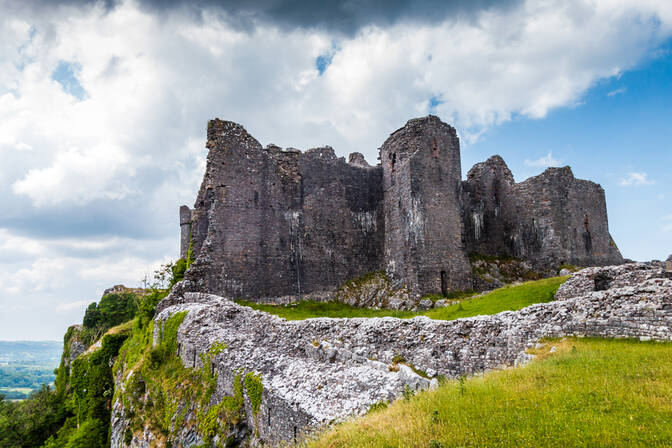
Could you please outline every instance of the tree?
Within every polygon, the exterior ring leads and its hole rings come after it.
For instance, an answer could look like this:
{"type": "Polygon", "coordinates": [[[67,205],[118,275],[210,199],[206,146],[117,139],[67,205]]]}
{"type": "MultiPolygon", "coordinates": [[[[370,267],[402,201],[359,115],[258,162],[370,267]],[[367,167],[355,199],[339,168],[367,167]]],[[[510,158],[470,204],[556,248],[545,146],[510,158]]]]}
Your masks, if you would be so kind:
{"type": "Polygon", "coordinates": [[[90,304],[86,310],[83,320],[83,324],[85,328],[94,328],[98,326],[100,322],[100,313],[97,308],[97,304],[95,302],[90,304]]]}

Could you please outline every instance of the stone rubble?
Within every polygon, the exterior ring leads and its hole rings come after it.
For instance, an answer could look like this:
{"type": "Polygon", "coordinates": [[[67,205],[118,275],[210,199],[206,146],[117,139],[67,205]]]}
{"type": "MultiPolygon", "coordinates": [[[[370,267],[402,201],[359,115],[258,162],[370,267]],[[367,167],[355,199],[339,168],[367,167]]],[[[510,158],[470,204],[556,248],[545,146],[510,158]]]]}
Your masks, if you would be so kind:
{"type": "MultiPolygon", "coordinates": [[[[232,393],[233,371],[260,373],[264,387],[260,412],[255,419],[248,413],[247,424],[256,436],[253,443],[289,441],[332,422],[364,413],[374,404],[399,398],[407,389],[414,390],[437,386],[437,375],[453,377],[524,364],[533,357],[525,351],[536,346],[543,337],[586,336],[672,341],[672,279],[666,278],[662,264],[649,263],[584,269],[575,274],[559,289],[554,302],[533,305],[518,311],[449,321],[432,320],[426,317],[408,319],[384,318],[361,318],[347,319],[317,318],[298,321],[289,321],[239,305],[223,297],[202,293],[184,292],[178,287],[159,306],[155,337],[162,322],[178,311],[189,311],[178,332],[179,354],[186,367],[200,367],[200,353],[205,353],[216,342],[223,342],[229,347],[214,358],[213,366],[219,377],[216,399],[232,393]],[[606,289],[595,291],[595,279],[598,275],[608,279],[606,289]],[[421,369],[427,373],[426,377],[417,374],[421,369]]],[[[123,409],[116,403],[117,432],[123,430],[123,409]]],[[[185,439],[180,446],[190,446],[185,439]]]]}

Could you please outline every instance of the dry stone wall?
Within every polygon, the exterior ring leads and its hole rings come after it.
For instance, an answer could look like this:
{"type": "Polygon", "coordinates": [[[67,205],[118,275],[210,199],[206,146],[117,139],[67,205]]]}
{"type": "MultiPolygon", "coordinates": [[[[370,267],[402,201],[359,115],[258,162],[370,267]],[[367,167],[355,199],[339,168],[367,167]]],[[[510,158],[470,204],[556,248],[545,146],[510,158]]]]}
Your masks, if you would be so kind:
{"type": "MultiPolygon", "coordinates": [[[[526,350],[544,337],[591,336],[672,341],[672,281],[660,264],[628,264],[614,267],[585,269],[577,273],[561,287],[554,302],[534,305],[518,311],[449,321],[437,321],[422,317],[404,320],[395,318],[353,319],[318,318],[301,321],[289,321],[239,305],[223,297],[208,294],[184,292],[179,286],[160,304],[155,327],[157,334],[162,322],[176,312],[189,311],[178,332],[179,354],[186,367],[201,367],[199,354],[207,352],[214,343],[225,343],[228,348],[217,355],[212,366],[219,376],[217,399],[232,392],[232,371],[256,372],[262,376],[263,390],[260,412],[256,418],[248,415],[247,424],[258,436],[256,443],[289,441],[326,424],[364,412],[375,403],[398,398],[406,388],[416,389],[436,386],[436,375],[454,377],[517,364],[529,360],[526,350]],[[420,377],[409,367],[393,363],[401,358],[407,363],[427,372],[429,378],[420,377]],[[609,279],[605,289],[599,285],[603,276],[609,279]]],[[[124,407],[115,406],[117,432],[124,429],[124,407]]]]}

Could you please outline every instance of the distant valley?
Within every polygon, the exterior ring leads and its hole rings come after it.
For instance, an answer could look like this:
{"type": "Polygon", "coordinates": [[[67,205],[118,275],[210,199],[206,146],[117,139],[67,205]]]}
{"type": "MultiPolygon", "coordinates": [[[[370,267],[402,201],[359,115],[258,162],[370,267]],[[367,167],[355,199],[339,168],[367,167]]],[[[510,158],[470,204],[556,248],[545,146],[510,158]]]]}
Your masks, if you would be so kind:
{"type": "Polygon", "coordinates": [[[18,400],[27,398],[31,392],[38,390],[45,384],[52,384],[55,378],[54,369],[58,367],[62,350],[62,342],[58,341],[0,341],[0,395],[4,395],[7,400],[18,400]]]}

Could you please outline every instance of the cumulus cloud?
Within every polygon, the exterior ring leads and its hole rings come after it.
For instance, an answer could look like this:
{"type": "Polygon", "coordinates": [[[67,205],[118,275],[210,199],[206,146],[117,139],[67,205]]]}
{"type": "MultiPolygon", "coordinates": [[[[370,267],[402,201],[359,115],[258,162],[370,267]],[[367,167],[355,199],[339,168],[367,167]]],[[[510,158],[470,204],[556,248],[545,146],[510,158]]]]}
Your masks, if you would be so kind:
{"type": "Polygon", "coordinates": [[[118,200],[125,198],[132,192],[124,181],[133,175],[133,167],[129,166],[130,156],[120,147],[113,144],[102,143],[87,151],[83,151],[77,148],[71,148],[57,154],[53,163],[47,168],[31,169],[24,177],[13,184],[13,191],[18,194],[26,194],[37,207],[46,204],[58,204],[65,201],[76,201],[80,203],[100,198],[118,200]]]}
{"type": "Polygon", "coordinates": [[[644,172],[630,172],[624,177],[619,180],[619,185],[626,187],[631,186],[644,186],[653,185],[656,181],[649,179],[648,174],[644,172]]]}
{"type": "MultiPolygon", "coordinates": [[[[401,21],[411,21],[415,23],[436,23],[451,18],[469,19],[483,10],[492,9],[501,10],[520,3],[520,0],[445,0],[438,2],[431,0],[359,0],[355,2],[348,0],[331,0],[327,2],[298,2],[294,0],[248,0],[244,1],[230,0],[139,0],[135,3],[144,11],[163,13],[172,13],[177,12],[190,15],[195,18],[201,18],[204,10],[215,10],[229,26],[239,29],[253,29],[260,25],[271,24],[285,29],[300,28],[314,29],[321,28],[340,33],[351,34],[366,26],[389,26],[401,21]]],[[[70,6],[99,7],[106,11],[111,11],[125,3],[121,0],[64,0],[59,3],[70,6]]],[[[53,3],[48,0],[23,0],[21,7],[33,11],[53,8],[53,3]]]]}
{"type": "MultiPolygon", "coordinates": [[[[132,281],[157,262],[177,255],[177,206],[193,202],[202,175],[206,153],[204,146],[206,120],[216,117],[240,122],[262,142],[304,148],[331,144],[341,156],[357,150],[375,164],[379,144],[410,117],[434,113],[455,125],[467,142],[516,116],[542,118],[555,108],[576,104],[597,81],[620,74],[650,56],[672,33],[672,4],[666,1],[642,0],[552,2],[548,1],[478,2],[376,2],[320,2],[300,4],[281,0],[246,2],[156,2],[120,1],[12,2],[0,0],[0,163],[0,197],[4,198],[0,226],[7,240],[0,244],[0,286],[17,296],[65,304],[90,298],[112,283],[132,281]],[[22,259],[13,266],[9,261],[14,255],[22,259]]],[[[551,154],[528,163],[557,164],[551,154]]]]}
{"type": "Polygon", "coordinates": [[[560,166],[562,162],[556,159],[552,156],[552,152],[549,152],[547,155],[534,160],[526,159],[524,160],[525,165],[538,168],[555,167],[560,166]]]}

